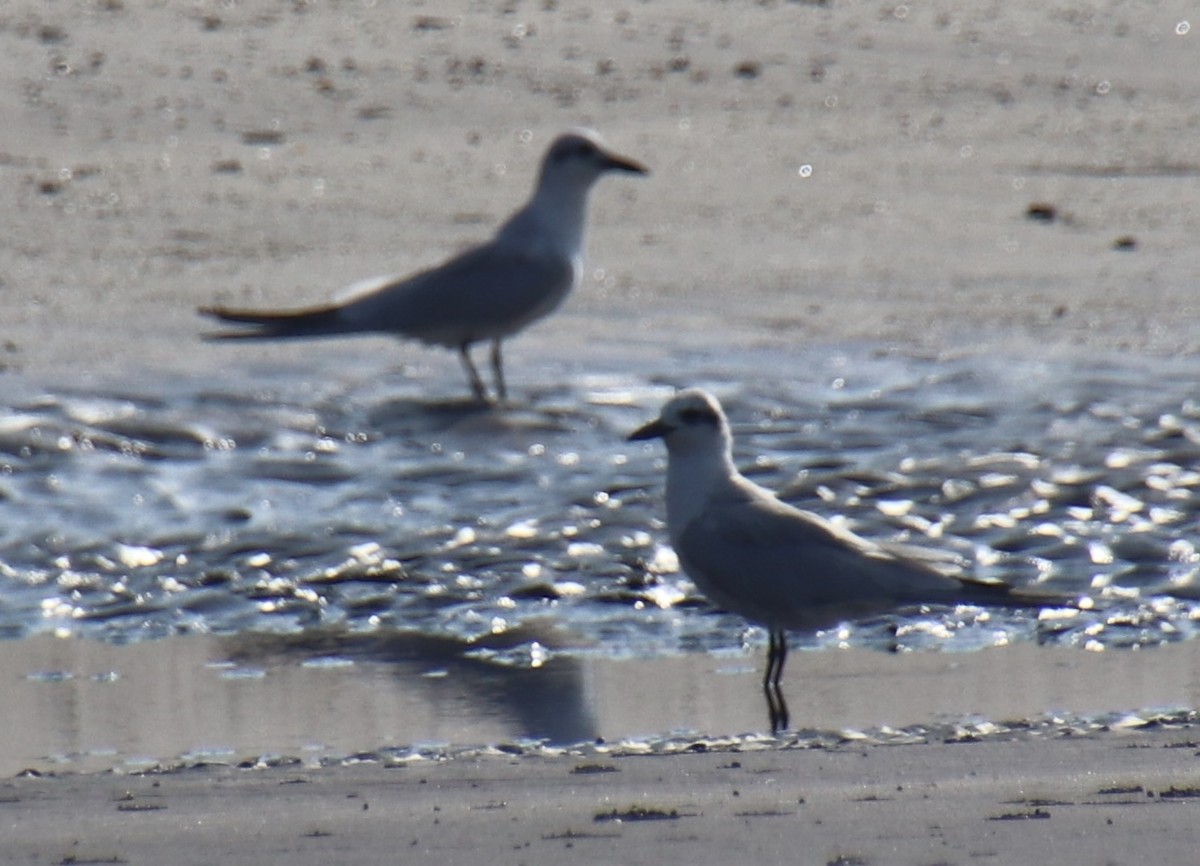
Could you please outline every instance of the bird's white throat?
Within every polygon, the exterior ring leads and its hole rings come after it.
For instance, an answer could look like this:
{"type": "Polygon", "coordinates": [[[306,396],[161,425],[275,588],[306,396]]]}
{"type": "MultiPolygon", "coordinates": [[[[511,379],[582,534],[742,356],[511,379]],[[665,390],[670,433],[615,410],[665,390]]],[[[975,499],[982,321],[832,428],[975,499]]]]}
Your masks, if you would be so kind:
{"type": "Polygon", "coordinates": [[[728,449],[720,447],[718,440],[706,443],[688,443],[706,447],[671,447],[667,470],[666,497],[669,531],[673,540],[686,529],[689,523],[703,511],[706,503],[724,487],[732,485],[737,472],[728,449]]]}

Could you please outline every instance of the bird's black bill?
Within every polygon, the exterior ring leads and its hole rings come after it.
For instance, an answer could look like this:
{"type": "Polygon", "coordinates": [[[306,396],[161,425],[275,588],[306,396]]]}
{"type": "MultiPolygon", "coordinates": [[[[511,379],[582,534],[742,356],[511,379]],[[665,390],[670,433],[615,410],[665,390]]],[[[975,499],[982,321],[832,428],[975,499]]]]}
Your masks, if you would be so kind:
{"type": "Polygon", "coordinates": [[[642,164],[636,161],[625,157],[613,155],[608,155],[605,166],[608,169],[621,171],[638,174],[646,175],[650,173],[649,169],[642,164]]]}
{"type": "Polygon", "coordinates": [[[662,421],[662,419],[655,419],[632,432],[628,436],[626,441],[638,441],[660,438],[671,432],[673,428],[662,421]]]}

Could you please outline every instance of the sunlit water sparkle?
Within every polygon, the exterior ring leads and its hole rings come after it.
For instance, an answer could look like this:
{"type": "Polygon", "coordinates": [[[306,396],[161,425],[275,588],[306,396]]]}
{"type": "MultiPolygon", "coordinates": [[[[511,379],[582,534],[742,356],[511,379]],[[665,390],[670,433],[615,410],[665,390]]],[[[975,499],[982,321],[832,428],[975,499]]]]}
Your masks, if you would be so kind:
{"type": "Polygon", "coordinates": [[[662,445],[624,442],[676,386],[704,385],[722,397],[735,428],[737,464],[788,501],[843,520],[863,535],[937,545],[967,556],[974,574],[1095,597],[1098,609],[1073,615],[973,610],[923,611],[804,638],[811,644],[967,649],[1031,638],[1103,648],[1186,638],[1196,632],[1196,496],[1200,481],[1200,405],[1193,398],[1198,362],[1135,359],[1037,361],[989,358],[919,359],[861,347],[832,352],[760,353],[679,362],[689,374],[651,379],[632,373],[593,377],[525,370],[512,406],[496,409],[428,396],[398,373],[315,385],[301,376],[253,371],[222,387],[181,379],[83,391],[38,388],[15,377],[0,383],[0,634],[12,638],[50,630],[124,642],[188,632],[412,632],[463,641],[482,657],[533,666],[549,652],[655,653],[717,651],[764,641],[761,631],[710,609],[676,566],[664,530],[662,445]]]}

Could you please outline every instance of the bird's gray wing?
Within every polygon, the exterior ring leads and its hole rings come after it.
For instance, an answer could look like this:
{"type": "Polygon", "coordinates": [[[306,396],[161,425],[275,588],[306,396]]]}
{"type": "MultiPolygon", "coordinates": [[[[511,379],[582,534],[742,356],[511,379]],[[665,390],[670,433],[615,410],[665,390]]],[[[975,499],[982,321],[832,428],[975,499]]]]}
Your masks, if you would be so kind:
{"type": "Polygon", "coordinates": [[[456,346],[485,339],[507,336],[553,310],[572,287],[576,278],[573,262],[561,257],[526,252],[488,243],[460,254],[440,266],[397,281],[374,287],[366,293],[343,302],[341,316],[359,329],[399,333],[428,342],[456,346]]]}
{"type": "Polygon", "coordinates": [[[911,543],[883,540],[874,543],[882,550],[895,556],[916,561],[944,575],[960,578],[967,561],[959,554],[951,550],[927,547],[911,543]]]}
{"type": "Polygon", "coordinates": [[[787,505],[770,496],[743,492],[715,500],[679,535],[678,552],[688,573],[702,590],[722,606],[742,613],[753,619],[801,627],[820,627],[841,620],[885,611],[895,607],[924,602],[952,601],[960,584],[918,561],[897,555],[818,516],[787,505]]]}

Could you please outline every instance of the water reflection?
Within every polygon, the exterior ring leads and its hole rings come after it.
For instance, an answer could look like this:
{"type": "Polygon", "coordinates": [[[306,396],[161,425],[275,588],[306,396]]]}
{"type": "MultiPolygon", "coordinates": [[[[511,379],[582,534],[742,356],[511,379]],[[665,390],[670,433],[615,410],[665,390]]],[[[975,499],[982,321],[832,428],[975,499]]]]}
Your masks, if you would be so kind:
{"type": "Polygon", "coordinates": [[[402,632],[359,636],[316,632],[287,636],[243,634],[219,642],[223,652],[236,664],[262,666],[272,671],[323,666],[343,660],[387,672],[390,690],[404,693],[405,728],[413,725],[412,713],[431,720],[425,736],[414,739],[412,734],[400,743],[419,741],[461,742],[461,729],[486,718],[499,726],[506,741],[526,739],[553,744],[573,744],[595,739],[598,728],[583,688],[581,659],[557,653],[543,659],[536,648],[528,665],[498,664],[488,659],[498,651],[518,646],[548,647],[565,638],[549,625],[547,632],[527,628],[494,641],[481,641],[468,645],[454,639],[402,632]],[[449,726],[443,736],[440,725],[449,726]]]}
{"type": "Polygon", "coordinates": [[[359,641],[343,637],[246,635],[223,638],[172,638],[129,646],[42,637],[13,642],[0,669],[13,687],[0,712],[0,720],[10,734],[0,752],[0,777],[30,766],[90,770],[194,760],[239,761],[277,754],[313,761],[374,749],[408,749],[466,743],[578,743],[595,739],[597,728],[577,658],[555,657],[536,668],[499,665],[471,656],[463,644],[415,635],[392,634],[359,641]]]}
{"type": "MultiPolygon", "coordinates": [[[[696,654],[621,660],[593,653],[551,659],[538,668],[497,665],[468,655],[473,650],[448,641],[402,635],[366,639],[256,635],[225,638],[192,636],[121,646],[88,640],[39,637],[10,642],[0,656],[0,679],[9,685],[0,708],[0,779],[32,767],[42,772],[131,771],[215,761],[234,764],[290,759],[315,764],[354,756],[387,763],[489,745],[521,751],[561,744],[583,749],[649,751],[674,743],[679,748],[738,737],[752,743],[765,737],[760,673],[752,656],[696,654]]],[[[781,742],[837,741],[841,738],[951,736],[1053,721],[1071,728],[1092,717],[1099,724],[1139,725],[1131,710],[1166,712],[1200,705],[1195,669],[1200,662],[1200,640],[1147,649],[1101,652],[1027,644],[968,653],[829,650],[794,652],[788,664],[793,726],[781,742]]]]}

